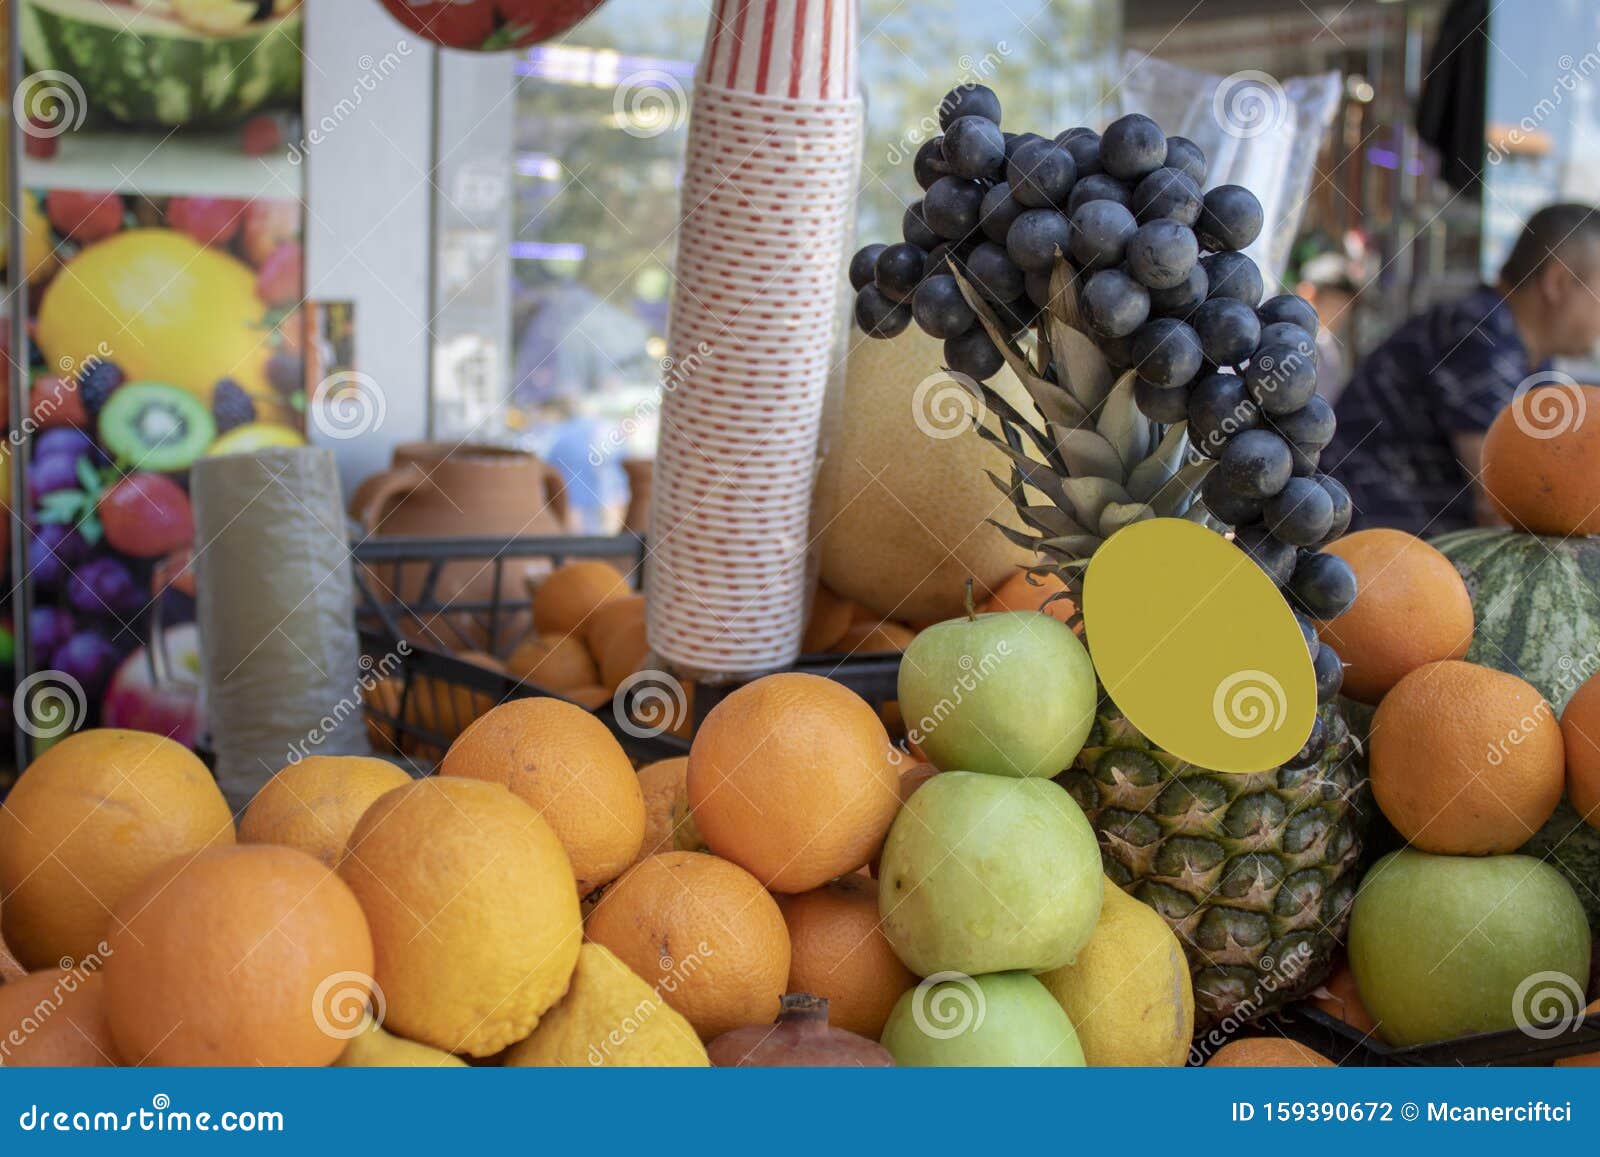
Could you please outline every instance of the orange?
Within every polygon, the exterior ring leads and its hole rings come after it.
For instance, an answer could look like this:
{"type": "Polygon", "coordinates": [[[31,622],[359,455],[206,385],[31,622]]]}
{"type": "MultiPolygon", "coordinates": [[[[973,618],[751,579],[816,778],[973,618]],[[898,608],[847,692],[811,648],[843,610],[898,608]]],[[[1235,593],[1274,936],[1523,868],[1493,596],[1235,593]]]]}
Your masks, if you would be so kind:
{"type": "Polygon", "coordinates": [[[605,725],[578,706],[548,697],[513,700],[487,713],[453,744],[439,768],[442,775],[491,781],[505,786],[535,809],[552,828],[567,852],[580,891],[585,893],[610,881],[635,860],[644,837],[646,820],[643,796],[630,760],[605,725]]]}
{"type": "Polygon", "coordinates": [[[1564,779],[1564,748],[1561,729],[1552,710],[1536,689],[1518,677],[1465,662],[1448,660],[1424,665],[1402,678],[1381,702],[1372,720],[1369,753],[1371,784],[1380,809],[1402,836],[1419,849],[1438,854],[1495,854],[1515,852],[1549,819],[1560,800],[1564,779]]]}
{"type": "MultiPolygon", "coordinates": [[[[940,773],[938,768],[926,761],[914,761],[912,757],[902,752],[897,748],[891,748],[891,761],[897,770],[898,780],[897,788],[898,806],[903,807],[917,789],[934,776],[940,773]]],[[[878,877],[882,850],[880,845],[868,865],[871,876],[878,877]]]]}
{"type": "MultiPolygon", "coordinates": [[[[4,936],[0,934],[0,985],[19,978],[27,973],[6,944],[4,936]]],[[[0,906],[0,912],[3,912],[3,906],[0,906]]]]}
{"type": "Polygon", "coordinates": [[[1593,827],[1600,828],[1600,676],[1594,676],[1581,685],[1568,701],[1562,713],[1560,724],[1564,742],[1566,785],[1569,801],[1580,817],[1593,827]]]}
{"type": "Polygon", "coordinates": [[[370,744],[376,751],[399,753],[400,747],[394,721],[400,718],[402,695],[402,681],[393,677],[386,677],[363,687],[361,694],[366,708],[366,726],[370,744]]]}
{"type": "Polygon", "coordinates": [[[529,1035],[542,1015],[563,995],[576,964],[581,937],[577,893],[567,858],[556,835],[531,807],[501,786],[461,778],[429,777],[387,793],[359,820],[338,872],[358,897],[371,929],[377,963],[376,979],[386,1001],[385,1028],[408,1039],[472,1057],[486,1057],[529,1035]]]}
{"type": "Polygon", "coordinates": [[[678,850],[705,851],[689,811],[686,782],[688,760],[686,756],[656,761],[639,769],[638,780],[645,799],[647,819],[646,830],[638,860],[661,852],[678,850]]]}
{"type": "Polygon", "coordinates": [[[1311,1000],[1319,1009],[1365,1034],[1373,1034],[1376,1029],[1376,1023],[1360,998],[1348,963],[1341,962],[1338,968],[1312,995],[1311,1000]]]}
{"type": "Polygon", "coordinates": [[[595,684],[598,678],[596,665],[583,641],[575,635],[546,635],[524,640],[507,659],[505,666],[510,674],[521,680],[549,690],[563,692],[575,687],[595,684]]]}
{"type": "Polygon", "coordinates": [[[895,955],[880,927],[876,881],[861,875],[842,877],[806,893],[778,897],[791,941],[791,961],[787,991],[825,997],[829,1002],[829,1020],[832,1025],[877,1040],[898,998],[919,980],[895,955]]]}
{"type": "Polygon", "coordinates": [[[832,651],[850,628],[855,607],[851,601],[843,598],[819,583],[815,590],[801,646],[802,653],[820,653],[832,651]]]}
{"type": "Polygon", "coordinates": [[[613,600],[627,597],[630,593],[627,580],[616,568],[605,562],[596,560],[583,560],[568,563],[555,570],[532,593],[532,607],[535,629],[540,634],[566,635],[582,631],[591,615],[602,605],[613,600]]]}
{"type": "Polygon", "coordinates": [[[336,1060],[352,1030],[362,1025],[374,967],[373,942],[356,896],[332,871],[308,855],[285,846],[257,845],[220,848],[158,868],[119,903],[113,917],[104,964],[106,1013],[118,1054],[131,1065],[324,1066],[336,1060]]]}
{"type": "Polygon", "coordinates": [[[1321,1054],[1300,1043],[1281,1037],[1237,1038],[1222,1046],[1206,1063],[1206,1067],[1335,1067],[1334,1062],[1321,1054]]]}
{"type": "Polygon", "coordinates": [[[53,745],[29,766],[0,806],[0,895],[4,895],[4,937],[23,965],[31,969],[54,965],[64,958],[83,960],[97,949],[112,909],[151,871],[173,857],[188,858],[209,847],[235,842],[231,811],[207,768],[190,750],[171,740],[148,732],[104,729],[79,732],[53,745]]]}
{"type": "Polygon", "coordinates": [[[106,1018],[103,975],[80,968],[71,969],[49,968],[0,986],[0,1067],[89,1067],[114,1066],[119,1063],[106,1018]]]}
{"type": "Polygon", "coordinates": [[[915,632],[903,624],[891,621],[854,623],[833,647],[835,651],[853,654],[866,654],[903,652],[915,636],[915,632]]]}
{"type": "Polygon", "coordinates": [[[1600,387],[1553,382],[1530,390],[1515,399],[1491,424],[1483,443],[1481,482],[1498,512],[1514,526],[1530,533],[1560,536],[1600,534],[1600,387]]]}
{"type": "Polygon", "coordinates": [[[687,778],[688,799],[697,829],[711,850],[747,869],[775,892],[804,892],[863,866],[880,846],[898,808],[898,770],[884,726],[871,706],[844,686],[813,674],[783,673],[760,678],[733,691],[709,713],[692,742],[687,778]]]}
{"type": "Polygon", "coordinates": [[[597,711],[611,703],[614,693],[608,688],[596,684],[570,688],[563,692],[565,696],[581,705],[588,711],[597,711]]]}
{"type": "Polygon", "coordinates": [[[775,901],[747,871],[714,856],[693,852],[669,852],[647,858],[632,867],[605,892],[586,923],[587,938],[609,949],[691,1023],[704,1041],[737,1027],[769,1023],[776,1017],[790,968],[790,943],[783,917],[775,901]]]}
{"type": "Polygon", "coordinates": [[[1338,618],[1317,624],[1320,637],[1334,647],[1346,667],[1343,692],[1359,701],[1373,705],[1406,674],[1428,662],[1465,657],[1474,629],[1473,605],[1462,577],[1442,553],[1418,537],[1395,529],[1368,529],[1344,536],[1324,549],[1349,563],[1358,580],[1358,595],[1352,606],[1338,618]]]}
{"type": "MultiPolygon", "coordinates": [[[[1600,1052],[1592,1052],[1570,1057],[1553,1062],[1555,1067],[1600,1067],[1600,1052]]],[[[1587,1006],[1585,1013],[1590,1016],[1600,1013],[1600,999],[1587,1006]]]]}
{"type": "Polygon", "coordinates": [[[1058,574],[1048,573],[1031,576],[1026,570],[1019,570],[1006,579],[980,609],[983,613],[1018,611],[1042,611],[1066,624],[1076,610],[1073,600],[1067,597],[1051,599],[1058,594],[1065,596],[1068,588],[1058,574]]]}
{"type": "Polygon", "coordinates": [[[639,619],[621,624],[606,638],[603,651],[600,655],[600,683],[613,693],[631,675],[644,668],[648,662],[650,651],[644,619],[639,619]]]}
{"type": "Polygon", "coordinates": [[[242,843],[268,843],[297,848],[333,869],[343,855],[348,837],[362,814],[381,795],[412,780],[402,768],[381,759],[356,756],[311,756],[280,770],[258,792],[240,820],[237,839],[242,843]]]}
{"type": "MultiPolygon", "coordinates": [[[[454,739],[476,719],[494,707],[497,701],[494,695],[443,676],[422,676],[415,679],[405,705],[405,721],[413,726],[437,735],[448,741],[454,739]]],[[[454,655],[456,659],[496,673],[505,673],[506,667],[494,656],[485,652],[467,651],[454,655]]],[[[423,745],[429,758],[438,758],[438,751],[431,745],[423,745]]]]}
{"type": "Polygon", "coordinates": [[[603,603],[590,614],[581,631],[581,637],[597,662],[604,651],[605,645],[616,631],[635,622],[643,623],[646,613],[645,595],[632,594],[603,603]]]}

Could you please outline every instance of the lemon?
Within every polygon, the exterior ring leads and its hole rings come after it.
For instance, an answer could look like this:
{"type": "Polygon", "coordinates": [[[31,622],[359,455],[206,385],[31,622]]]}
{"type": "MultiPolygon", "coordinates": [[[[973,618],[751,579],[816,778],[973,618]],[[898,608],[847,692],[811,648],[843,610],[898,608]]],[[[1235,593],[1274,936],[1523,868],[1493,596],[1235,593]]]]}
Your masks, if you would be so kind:
{"type": "Polygon", "coordinates": [[[649,985],[606,948],[596,943],[584,942],[566,996],[542,1018],[531,1036],[511,1048],[503,1061],[507,1067],[559,1066],[706,1067],[710,1061],[696,1031],[682,1015],[666,1004],[649,985]]]}
{"type": "Polygon", "coordinates": [[[369,1014],[365,1030],[350,1040],[335,1063],[336,1067],[466,1067],[465,1062],[458,1057],[438,1049],[396,1036],[384,1030],[369,1014]]]}
{"type": "Polygon", "coordinates": [[[253,396],[274,399],[264,369],[271,352],[264,322],[265,307],[255,292],[255,272],[224,250],[200,245],[186,235],[168,229],[146,228],[125,231],[83,249],[60,269],[43,295],[37,322],[37,338],[51,364],[82,364],[92,356],[117,363],[127,379],[164,382],[188,390],[209,404],[214,384],[229,376],[253,396]]]}
{"type": "Polygon", "coordinates": [[[307,445],[305,437],[294,428],[274,422],[257,421],[241,425],[218,437],[207,450],[205,457],[212,457],[238,453],[252,453],[262,449],[277,447],[295,447],[307,445]]]}
{"type": "Polygon", "coordinates": [[[1194,999],[1187,960],[1174,932],[1158,913],[1105,879],[1102,913],[1090,939],[1073,964],[1038,976],[1066,1012],[1076,1029],[1089,1066],[1183,1066],[1189,1050],[1194,1026],[1194,999]]]}

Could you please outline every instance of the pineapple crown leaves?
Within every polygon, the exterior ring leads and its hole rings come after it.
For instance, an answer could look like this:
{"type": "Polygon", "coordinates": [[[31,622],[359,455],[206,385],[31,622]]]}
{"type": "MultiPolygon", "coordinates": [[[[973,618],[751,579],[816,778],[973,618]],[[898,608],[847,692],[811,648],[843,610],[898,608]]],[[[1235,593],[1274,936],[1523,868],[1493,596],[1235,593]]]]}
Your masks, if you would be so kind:
{"type": "Polygon", "coordinates": [[[1044,419],[1043,428],[1025,416],[988,384],[967,382],[997,419],[998,430],[974,422],[973,431],[1006,455],[1012,467],[1006,479],[991,471],[990,480],[1012,503],[1028,532],[991,520],[1006,539],[1046,560],[1029,572],[1057,572],[1075,591],[1081,569],[1104,540],[1131,523],[1161,516],[1206,519],[1204,509],[1194,499],[1212,462],[1190,452],[1185,422],[1164,428],[1142,415],[1135,398],[1133,370],[1115,378],[1103,354],[1082,327],[1075,275],[1069,263],[1058,258],[1050,283],[1050,297],[1044,319],[1036,325],[1033,357],[1002,327],[988,303],[952,262],[952,271],[965,298],[1044,419]],[[1048,500],[1045,506],[1029,500],[1030,489],[1048,500]]]}

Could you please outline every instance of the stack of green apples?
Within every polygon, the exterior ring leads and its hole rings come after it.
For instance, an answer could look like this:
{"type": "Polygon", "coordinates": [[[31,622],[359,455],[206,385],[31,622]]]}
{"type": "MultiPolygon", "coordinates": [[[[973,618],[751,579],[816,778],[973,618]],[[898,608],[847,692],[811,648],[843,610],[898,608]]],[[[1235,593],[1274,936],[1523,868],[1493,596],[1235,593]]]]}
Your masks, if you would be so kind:
{"type": "Polygon", "coordinates": [[[1187,964],[1176,937],[1159,915],[1105,881],[1094,831],[1080,806],[1051,777],[1072,764],[1095,723],[1098,681],[1087,650],[1069,626],[1044,612],[970,614],[925,629],[903,654],[898,691],[910,738],[922,756],[940,770],[911,795],[890,829],[879,869],[882,928],[899,958],[924,981],[900,998],[881,1039],[900,1065],[987,1065],[1182,1064],[1193,1031],[1193,998],[1187,964]]]}

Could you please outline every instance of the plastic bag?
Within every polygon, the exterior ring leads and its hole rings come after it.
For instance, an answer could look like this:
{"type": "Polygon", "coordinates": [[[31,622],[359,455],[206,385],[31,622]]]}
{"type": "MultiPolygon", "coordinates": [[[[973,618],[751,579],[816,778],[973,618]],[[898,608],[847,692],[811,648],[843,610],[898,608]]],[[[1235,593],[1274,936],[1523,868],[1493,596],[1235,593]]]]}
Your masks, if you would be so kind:
{"type": "Polygon", "coordinates": [[[1156,119],[1169,134],[1187,136],[1205,152],[1209,164],[1204,188],[1234,183],[1250,189],[1262,203],[1266,223],[1259,238],[1246,251],[1260,268],[1268,287],[1281,283],[1304,210],[1322,140],[1339,106],[1342,77],[1337,71],[1281,81],[1258,70],[1245,70],[1225,76],[1199,72],[1133,51],[1123,54],[1124,77],[1117,92],[1124,112],[1142,112],[1156,119]]]}

